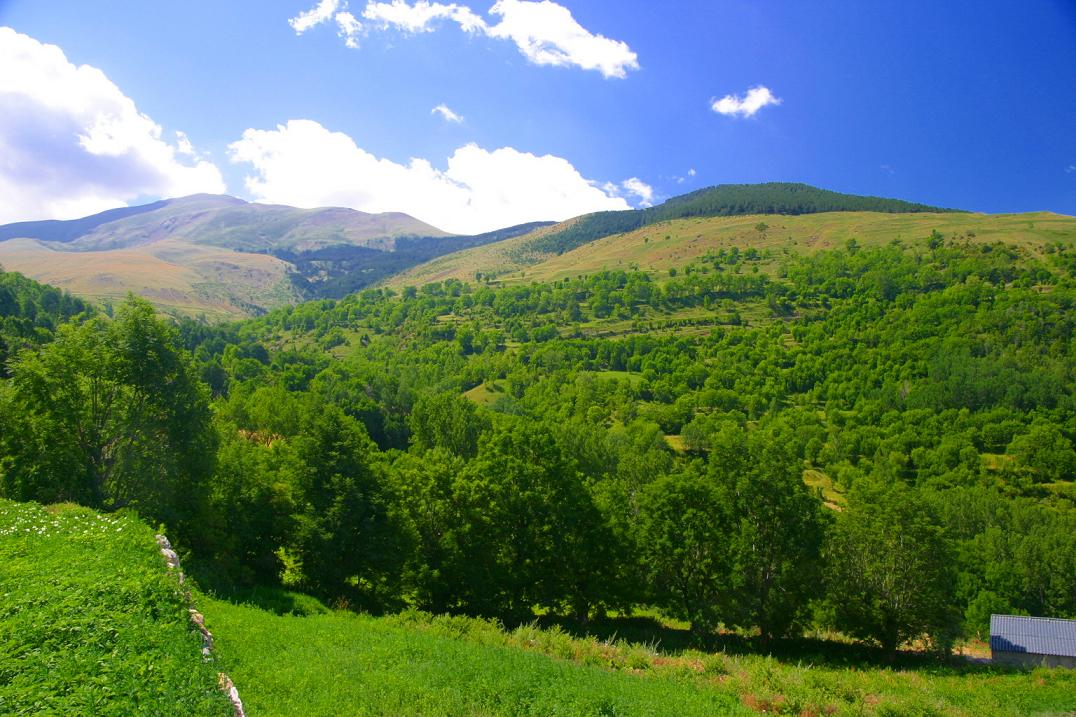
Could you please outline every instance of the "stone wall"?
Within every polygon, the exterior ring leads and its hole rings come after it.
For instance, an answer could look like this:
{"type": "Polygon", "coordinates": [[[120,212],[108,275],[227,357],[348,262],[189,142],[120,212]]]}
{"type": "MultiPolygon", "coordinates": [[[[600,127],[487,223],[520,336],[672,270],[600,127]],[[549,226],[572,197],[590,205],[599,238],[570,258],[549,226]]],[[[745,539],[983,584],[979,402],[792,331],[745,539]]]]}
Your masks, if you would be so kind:
{"type": "MultiPolygon", "coordinates": [[[[166,561],[169,571],[175,574],[179,584],[183,589],[192,625],[199,633],[202,639],[202,656],[204,661],[211,661],[213,657],[213,636],[206,627],[204,616],[193,607],[192,597],[189,590],[185,586],[185,577],[180,565],[179,558],[166,536],[157,534],[156,539],[161,553],[166,561]]],[[[232,681],[223,671],[218,674],[218,684],[220,688],[228,697],[232,705],[235,717],[245,717],[245,712],[237,689],[232,681]]]]}

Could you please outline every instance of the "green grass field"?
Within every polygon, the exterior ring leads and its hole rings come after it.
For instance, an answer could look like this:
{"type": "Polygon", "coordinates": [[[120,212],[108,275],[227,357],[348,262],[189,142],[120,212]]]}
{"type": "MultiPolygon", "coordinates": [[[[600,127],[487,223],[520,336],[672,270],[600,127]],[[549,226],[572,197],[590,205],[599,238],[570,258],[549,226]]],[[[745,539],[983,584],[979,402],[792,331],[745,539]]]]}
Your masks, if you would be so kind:
{"type": "Polygon", "coordinates": [[[633,674],[595,664],[580,664],[570,659],[558,659],[507,643],[502,632],[480,621],[462,619],[442,630],[401,618],[378,618],[341,612],[313,616],[277,615],[254,607],[207,600],[205,613],[227,670],[238,686],[251,716],[334,717],[338,715],[515,716],[584,715],[603,716],[626,715],[712,716],[750,714],[732,694],[711,688],[685,676],[633,674]]]}
{"type": "Polygon", "coordinates": [[[186,717],[193,715],[231,715],[231,707],[217,687],[217,667],[202,662],[200,636],[190,628],[187,608],[175,578],[168,574],[151,529],[131,515],[105,515],[71,505],[45,506],[0,500],[0,715],[152,715],[186,717]]]}
{"type": "MultiPolygon", "coordinates": [[[[608,619],[584,629],[550,620],[507,630],[492,621],[409,612],[381,618],[313,608],[309,598],[301,598],[295,614],[278,614],[257,607],[201,598],[225,667],[236,681],[251,715],[281,716],[360,715],[729,715],[762,713],[789,715],[940,715],[965,716],[1063,714],[1076,708],[1076,672],[1065,670],[1007,671],[954,659],[942,662],[923,655],[903,655],[891,666],[869,649],[833,640],[805,640],[774,648],[774,656],[759,655],[757,645],[735,635],[717,639],[707,652],[697,649],[685,630],[647,618],[608,619]]],[[[288,612],[287,597],[270,600],[276,612],[288,612]]]]}

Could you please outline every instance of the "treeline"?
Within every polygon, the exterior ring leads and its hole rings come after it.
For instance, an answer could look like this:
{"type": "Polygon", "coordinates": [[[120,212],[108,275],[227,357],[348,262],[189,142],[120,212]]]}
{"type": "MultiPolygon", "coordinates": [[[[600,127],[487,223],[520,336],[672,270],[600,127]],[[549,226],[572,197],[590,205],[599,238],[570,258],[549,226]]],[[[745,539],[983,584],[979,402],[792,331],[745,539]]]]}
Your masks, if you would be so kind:
{"type": "Polygon", "coordinates": [[[543,235],[527,242],[519,251],[522,256],[532,252],[560,254],[604,237],[631,231],[659,222],[685,218],[731,216],[761,214],[785,214],[790,215],[842,211],[868,211],[894,213],[955,211],[901,200],[844,194],[817,188],[801,183],[761,183],[763,184],[719,185],[672,198],[660,205],[639,210],[609,211],[585,215],[561,230],[543,235]]]}
{"type": "Polygon", "coordinates": [[[33,281],[16,272],[6,272],[0,266],[0,378],[5,377],[8,358],[20,348],[48,341],[56,327],[74,316],[91,310],[88,304],[59,289],[33,281]]]}
{"type": "Polygon", "coordinates": [[[1076,617],[1076,535],[1072,318],[1073,287],[1064,249],[1045,265],[1002,246],[942,241],[920,252],[855,247],[786,261],[774,279],[752,269],[760,258],[720,253],[660,280],[635,272],[607,272],[551,284],[498,289],[448,282],[396,293],[381,289],[277,311],[256,320],[219,327],[160,324],[146,305],[132,300],[111,319],[82,317],[60,327],[54,341],[18,354],[0,388],[0,485],[7,496],[133,507],[165,523],[193,550],[204,580],[217,585],[283,583],[356,607],[387,610],[411,604],[431,610],[520,618],[542,609],[580,617],[651,606],[690,621],[700,635],[722,625],[779,637],[824,624],[892,649],[906,640],[928,636],[942,650],[960,635],[981,632],[992,611],[1076,617]],[[705,335],[649,335],[646,322],[684,313],[714,316],[720,325],[705,335]],[[637,333],[613,340],[587,337],[587,323],[625,320],[638,325],[637,333]]]}

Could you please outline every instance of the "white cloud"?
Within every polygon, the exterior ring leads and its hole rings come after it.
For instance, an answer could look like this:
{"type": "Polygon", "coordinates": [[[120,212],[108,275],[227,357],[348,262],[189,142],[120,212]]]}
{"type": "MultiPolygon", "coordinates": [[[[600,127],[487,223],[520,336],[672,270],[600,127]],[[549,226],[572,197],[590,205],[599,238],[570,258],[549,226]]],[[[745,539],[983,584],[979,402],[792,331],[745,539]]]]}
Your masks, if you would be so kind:
{"type": "Polygon", "coordinates": [[[635,176],[621,182],[621,187],[631,195],[639,198],[641,207],[648,207],[652,205],[653,191],[652,187],[635,176]]]}
{"type": "Polygon", "coordinates": [[[355,49],[359,48],[358,37],[363,29],[363,25],[348,9],[347,0],[320,0],[316,6],[290,19],[289,24],[295,31],[298,36],[323,23],[334,21],[338,29],[338,34],[344,41],[346,47],[355,49]]]}
{"type": "Polygon", "coordinates": [[[1065,169],[1066,173],[1072,173],[1076,172],[1076,165],[1070,165],[1065,169]]]}
{"type": "Polygon", "coordinates": [[[346,11],[336,13],[335,20],[338,26],[338,34],[345,40],[345,46],[352,49],[356,49],[359,47],[357,38],[363,28],[362,24],[356,19],[352,13],[346,11]]]}
{"type": "Polygon", "coordinates": [[[438,114],[445,120],[452,123],[461,123],[464,121],[464,117],[456,113],[445,104],[441,103],[431,110],[431,114],[438,114]]]}
{"type": "Polygon", "coordinates": [[[467,7],[454,4],[431,3],[423,0],[410,5],[402,0],[393,0],[389,2],[368,2],[363,14],[363,18],[378,23],[383,28],[394,27],[401,30],[414,33],[431,31],[434,20],[448,19],[458,23],[463,30],[470,32],[484,31],[488,29],[484,20],[467,7]]]}
{"type": "Polygon", "coordinates": [[[186,133],[179,131],[175,131],[176,141],[176,153],[186,156],[194,157],[196,154],[194,147],[186,133]]]}
{"type": "Polygon", "coordinates": [[[288,20],[290,26],[295,30],[296,34],[301,34],[315,26],[332,19],[340,5],[340,0],[320,0],[318,5],[288,20]]]}
{"type": "Polygon", "coordinates": [[[233,162],[251,164],[252,172],[246,179],[246,188],[257,200],[303,207],[344,206],[368,212],[402,211],[453,233],[475,233],[536,220],[561,220],[593,211],[630,208],[625,200],[608,193],[583,177],[566,159],[550,155],[539,156],[507,147],[490,151],[471,143],[455,150],[442,171],[425,159],[414,158],[404,165],[374,155],[358,146],[347,134],[330,131],[313,120],[292,120],[271,130],[246,129],[241,139],[229,145],[233,162]]]}
{"type": "Polygon", "coordinates": [[[194,159],[197,153],[185,135],[177,134],[175,145],[162,139],[162,128],[141,112],[99,68],[71,64],[59,47],[48,45],[6,27],[0,27],[0,146],[0,222],[47,218],[72,218],[119,206],[142,196],[177,196],[200,192],[222,193],[226,189],[219,168],[207,161],[194,159]]]}
{"type": "Polygon", "coordinates": [[[524,0],[499,0],[490,10],[490,14],[501,16],[500,23],[487,29],[492,37],[511,39],[528,59],[538,65],[568,66],[573,65],[590,70],[598,70],[604,77],[624,78],[628,70],[639,69],[637,56],[626,43],[590,33],[575,20],[567,8],[551,1],[531,2],[524,0]]]}
{"type": "Polygon", "coordinates": [[[767,87],[760,85],[748,90],[744,96],[740,97],[733,95],[729,95],[717,100],[713,100],[711,106],[714,112],[728,116],[750,117],[754,115],[765,106],[781,104],[782,100],[776,97],[767,87]]]}
{"type": "MultiPolygon", "coordinates": [[[[467,6],[419,0],[410,4],[405,0],[378,2],[370,0],[362,13],[364,19],[384,29],[392,28],[411,33],[428,32],[434,29],[434,22],[446,20],[456,22],[464,31],[512,41],[527,59],[537,65],[572,66],[600,72],[606,78],[624,78],[628,71],[639,68],[637,56],[626,43],[592,33],[578,23],[567,8],[550,0],[499,0],[489,9],[489,15],[500,20],[492,25],[467,6]]],[[[288,21],[298,33],[335,17],[339,24],[342,13],[337,10],[347,6],[339,0],[321,0],[320,4],[288,21]]]]}
{"type": "Polygon", "coordinates": [[[689,177],[695,177],[697,173],[695,168],[689,168],[688,172],[687,173],[689,177]]]}

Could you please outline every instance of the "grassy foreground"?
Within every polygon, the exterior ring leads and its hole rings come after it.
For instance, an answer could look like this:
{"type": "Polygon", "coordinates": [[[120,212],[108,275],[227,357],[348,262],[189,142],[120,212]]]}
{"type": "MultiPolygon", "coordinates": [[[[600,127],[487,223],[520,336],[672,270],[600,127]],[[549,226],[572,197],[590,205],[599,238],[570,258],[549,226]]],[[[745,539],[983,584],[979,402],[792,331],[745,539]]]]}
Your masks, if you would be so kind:
{"type": "Polygon", "coordinates": [[[231,715],[230,706],[218,688],[216,667],[202,663],[199,636],[190,629],[187,610],[174,578],[167,574],[151,529],[131,515],[105,515],[71,505],[45,506],[0,500],[0,715],[231,715]]]}
{"type": "Polygon", "coordinates": [[[623,715],[750,715],[733,696],[697,684],[686,678],[652,679],[552,658],[493,640],[470,640],[458,634],[428,631],[392,618],[378,618],[341,612],[309,616],[280,616],[253,607],[201,600],[206,606],[207,624],[214,633],[225,666],[240,689],[244,704],[252,717],[286,716],[327,717],[339,715],[518,716],[588,715],[608,717],[623,715]]]}
{"type": "Polygon", "coordinates": [[[380,618],[323,610],[306,598],[296,609],[306,615],[279,615],[256,607],[200,598],[227,670],[240,687],[244,701],[252,716],[385,715],[731,715],[760,713],[808,716],[837,715],[959,715],[964,716],[1065,714],[1076,708],[1076,674],[1065,670],[1005,671],[986,666],[910,659],[895,667],[807,650],[792,658],[721,652],[706,653],[686,648],[662,649],[655,643],[631,643],[614,638],[574,637],[557,627],[543,629],[531,624],[507,631],[494,622],[460,617],[435,617],[415,612],[380,618]]]}

